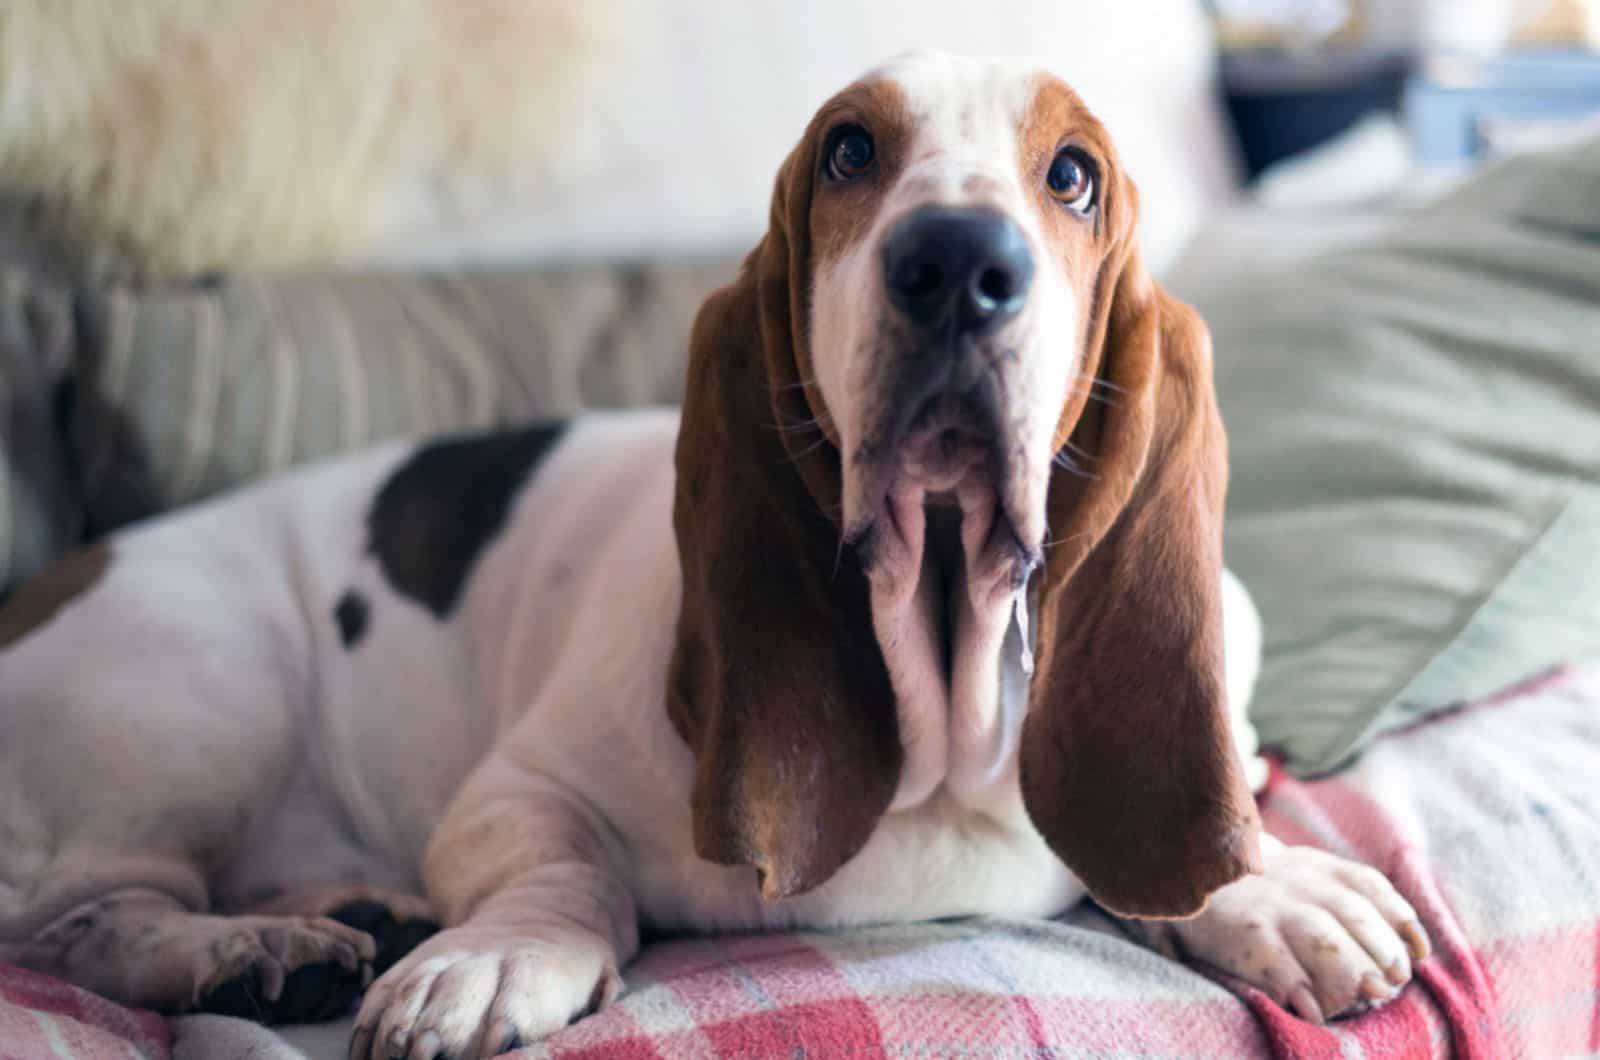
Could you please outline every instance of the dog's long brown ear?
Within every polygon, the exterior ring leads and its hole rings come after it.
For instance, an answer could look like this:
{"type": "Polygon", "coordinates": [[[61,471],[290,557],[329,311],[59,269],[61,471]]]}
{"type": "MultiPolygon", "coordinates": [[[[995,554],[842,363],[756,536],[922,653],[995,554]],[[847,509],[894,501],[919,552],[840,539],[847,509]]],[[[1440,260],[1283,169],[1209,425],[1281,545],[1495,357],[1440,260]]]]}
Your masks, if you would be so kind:
{"type": "Polygon", "coordinates": [[[709,298],[695,323],[679,441],[674,522],[683,578],[683,598],[667,699],[673,722],[694,753],[693,822],[698,855],[714,862],[755,866],[768,899],[798,894],[823,882],[864,845],[894,794],[902,764],[894,696],[871,623],[867,580],[852,550],[842,546],[837,518],[841,475],[837,450],[813,423],[827,414],[814,389],[804,329],[809,288],[809,200],[814,171],[813,151],[802,146],[786,163],[778,182],[768,235],[746,261],[738,281],[709,298]]]}
{"type": "Polygon", "coordinates": [[[1049,496],[1050,539],[1040,599],[1039,659],[1020,751],[1024,801],[1036,827],[1101,904],[1120,915],[1179,918],[1199,912],[1212,892],[1246,873],[1261,871],[1258,816],[1230,735],[1224,678],[1220,585],[1226,446],[1212,386],[1210,338],[1199,316],[1154,285],[1133,248],[1131,226],[1119,265],[1108,268],[1089,324],[1083,377],[1064,414],[1056,440],[1084,471],[1056,470],[1049,496]]]}

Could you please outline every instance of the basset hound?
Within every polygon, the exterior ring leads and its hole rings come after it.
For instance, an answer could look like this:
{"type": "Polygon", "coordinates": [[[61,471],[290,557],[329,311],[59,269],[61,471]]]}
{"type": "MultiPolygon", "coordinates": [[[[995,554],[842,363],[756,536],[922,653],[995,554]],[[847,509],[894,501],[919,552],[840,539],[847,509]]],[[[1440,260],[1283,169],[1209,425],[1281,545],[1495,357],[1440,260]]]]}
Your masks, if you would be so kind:
{"type": "Polygon", "coordinates": [[[1104,128],[1056,77],[1000,64],[919,52],[872,72],[824,104],[779,173],[768,233],[694,325],[684,409],[586,415],[563,423],[381,448],[295,472],[131,530],[54,568],[0,611],[0,956],[136,1005],[303,1020],[360,1003],[353,1057],[481,1057],[539,1038],[612,1001],[645,927],[699,931],[846,925],[971,914],[1052,917],[1089,896],[1154,946],[1242,977],[1312,1021],[1386,1000],[1429,949],[1415,912],[1378,871],[1263,835],[1246,770],[1255,748],[1242,714],[1260,650],[1257,618],[1220,554],[1227,457],[1203,322],[1154,284],[1137,251],[1137,196],[1104,128]]]}

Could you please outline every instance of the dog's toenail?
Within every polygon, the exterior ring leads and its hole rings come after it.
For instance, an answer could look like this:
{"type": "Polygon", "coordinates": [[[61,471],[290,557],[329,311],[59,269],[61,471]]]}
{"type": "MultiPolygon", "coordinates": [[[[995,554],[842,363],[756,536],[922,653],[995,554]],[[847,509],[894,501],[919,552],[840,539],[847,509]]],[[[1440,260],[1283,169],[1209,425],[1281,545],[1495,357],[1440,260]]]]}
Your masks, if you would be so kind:
{"type": "Polygon", "coordinates": [[[1310,988],[1306,985],[1302,985],[1295,988],[1289,995],[1290,1006],[1300,1017],[1308,1022],[1319,1025],[1325,1022],[1322,1010],[1310,988]]]}
{"type": "Polygon", "coordinates": [[[1412,961],[1421,961],[1427,958],[1432,950],[1426,934],[1419,922],[1409,921],[1400,926],[1398,930],[1407,945],[1412,961]]]}

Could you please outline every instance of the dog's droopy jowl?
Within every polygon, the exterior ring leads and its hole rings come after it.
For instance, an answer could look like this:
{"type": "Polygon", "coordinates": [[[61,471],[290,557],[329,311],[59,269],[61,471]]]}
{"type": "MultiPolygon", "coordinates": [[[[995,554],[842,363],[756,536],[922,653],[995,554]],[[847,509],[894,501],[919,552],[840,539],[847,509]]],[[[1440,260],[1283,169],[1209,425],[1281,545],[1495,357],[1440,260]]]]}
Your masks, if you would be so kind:
{"type": "Polygon", "coordinates": [[[582,415],[568,423],[378,449],[306,469],[128,531],[46,576],[0,611],[0,956],[137,1005],[297,1019],[331,1015],[361,996],[353,1056],[480,1057],[545,1036],[616,998],[644,926],[697,931],[853,924],[974,914],[1050,917],[1091,896],[1152,945],[1232,972],[1314,1021],[1382,1001],[1407,982],[1428,944],[1409,905],[1377,871],[1263,835],[1251,791],[1261,769],[1243,712],[1258,660],[1260,629],[1246,593],[1221,566],[1226,454],[1203,322],[1151,281],[1136,246],[1137,196],[1104,128],[1056,77],[997,64],[918,53],[871,72],[823,105],[780,170],[767,234],[695,323],[683,410],[582,415]]]}

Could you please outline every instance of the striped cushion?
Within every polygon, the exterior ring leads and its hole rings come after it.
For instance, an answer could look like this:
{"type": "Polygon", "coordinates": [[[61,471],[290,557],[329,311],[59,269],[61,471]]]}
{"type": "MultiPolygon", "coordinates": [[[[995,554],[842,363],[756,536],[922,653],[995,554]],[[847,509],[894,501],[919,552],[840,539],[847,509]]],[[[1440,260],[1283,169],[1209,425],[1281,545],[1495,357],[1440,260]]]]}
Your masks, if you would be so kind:
{"type": "Polygon", "coordinates": [[[255,276],[141,292],[117,289],[84,295],[78,317],[78,390],[66,431],[82,470],[83,496],[91,530],[97,533],[297,463],[361,446],[377,439],[522,420],[589,407],[676,403],[681,391],[687,335],[703,295],[733,274],[731,262],[673,267],[608,267],[426,275],[391,273],[255,276]]]}

